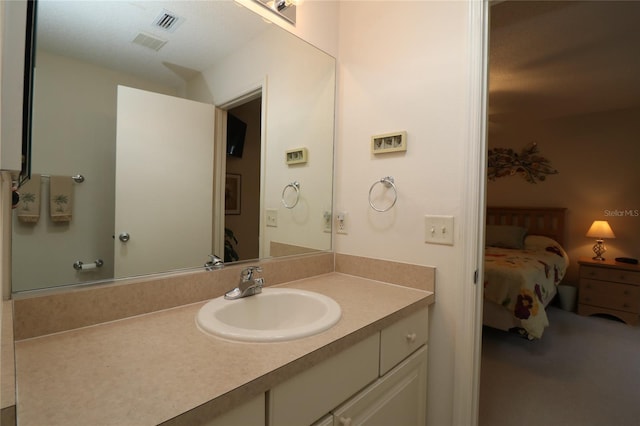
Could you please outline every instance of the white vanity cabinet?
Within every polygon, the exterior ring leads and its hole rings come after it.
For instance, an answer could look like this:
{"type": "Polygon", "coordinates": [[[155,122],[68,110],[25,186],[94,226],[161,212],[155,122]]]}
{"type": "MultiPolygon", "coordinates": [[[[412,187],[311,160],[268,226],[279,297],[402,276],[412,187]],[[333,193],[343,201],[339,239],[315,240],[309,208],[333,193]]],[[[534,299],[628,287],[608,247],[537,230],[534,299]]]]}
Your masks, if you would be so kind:
{"type": "Polygon", "coordinates": [[[206,405],[198,407],[167,422],[163,423],[163,426],[192,426],[196,425],[201,426],[266,426],[265,407],[265,394],[262,393],[252,399],[228,411],[221,415],[214,417],[209,411],[206,405]]]}
{"type": "Polygon", "coordinates": [[[424,425],[426,420],[428,309],[425,308],[391,325],[357,344],[271,389],[268,399],[268,426],[312,425],[316,426],[389,425],[424,425]]]}
{"type": "Polygon", "coordinates": [[[207,423],[203,423],[203,425],[210,426],[265,426],[265,394],[260,394],[252,400],[241,405],[218,417],[207,423]]]}
{"type": "Polygon", "coordinates": [[[378,355],[380,338],[379,333],[371,336],[364,340],[333,356],[278,385],[269,391],[268,404],[269,426],[290,426],[309,425],[337,406],[364,387],[378,378],[379,359],[378,355]]]}
{"type": "Polygon", "coordinates": [[[395,368],[342,405],[333,411],[333,426],[354,426],[359,425],[376,426],[383,426],[392,425],[403,426],[426,425],[427,354],[427,348],[425,344],[407,359],[395,368]]]}

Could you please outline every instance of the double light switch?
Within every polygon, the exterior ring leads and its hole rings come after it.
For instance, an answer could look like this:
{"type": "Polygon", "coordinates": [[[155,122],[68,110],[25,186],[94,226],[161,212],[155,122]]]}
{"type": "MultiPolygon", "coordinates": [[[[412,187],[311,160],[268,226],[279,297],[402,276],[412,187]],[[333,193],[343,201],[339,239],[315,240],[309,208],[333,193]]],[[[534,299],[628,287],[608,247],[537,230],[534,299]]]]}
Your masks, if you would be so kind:
{"type": "Polygon", "coordinates": [[[425,215],[425,242],[435,244],[454,245],[454,216],[445,216],[425,215]]]}

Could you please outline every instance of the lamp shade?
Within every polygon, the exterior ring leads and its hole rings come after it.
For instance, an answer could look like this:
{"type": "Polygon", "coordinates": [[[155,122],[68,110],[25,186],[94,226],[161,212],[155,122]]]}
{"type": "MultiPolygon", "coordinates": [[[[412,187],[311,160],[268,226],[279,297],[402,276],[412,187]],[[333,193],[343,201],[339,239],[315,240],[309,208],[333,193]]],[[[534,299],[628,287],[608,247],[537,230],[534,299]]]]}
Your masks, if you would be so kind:
{"type": "Polygon", "coordinates": [[[616,237],[607,221],[603,221],[595,220],[589,229],[586,235],[587,237],[591,237],[601,239],[606,238],[611,239],[616,237]]]}

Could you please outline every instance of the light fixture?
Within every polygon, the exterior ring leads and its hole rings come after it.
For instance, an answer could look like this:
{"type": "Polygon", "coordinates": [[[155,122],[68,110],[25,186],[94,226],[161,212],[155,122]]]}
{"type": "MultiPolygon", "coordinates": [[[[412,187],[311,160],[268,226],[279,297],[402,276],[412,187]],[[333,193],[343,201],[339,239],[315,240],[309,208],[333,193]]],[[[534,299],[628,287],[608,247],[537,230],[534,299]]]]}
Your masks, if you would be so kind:
{"type": "Polygon", "coordinates": [[[589,229],[586,235],[588,237],[596,238],[596,242],[594,246],[593,245],[593,250],[596,255],[592,260],[606,260],[601,256],[606,252],[606,248],[603,241],[604,238],[615,238],[615,235],[607,221],[595,220],[589,229]]]}
{"type": "Polygon", "coordinates": [[[253,0],[262,5],[281,17],[295,25],[296,21],[296,8],[301,2],[301,0],[253,0]]]}
{"type": "Polygon", "coordinates": [[[271,4],[271,7],[279,12],[281,12],[287,8],[293,6],[297,6],[300,4],[300,0],[272,0],[274,1],[267,4],[271,4]]]}
{"type": "Polygon", "coordinates": [[[289,5],[287,0],[275,0],[272,7],[279,12],[280,12],[287,8],[289,5]]]}

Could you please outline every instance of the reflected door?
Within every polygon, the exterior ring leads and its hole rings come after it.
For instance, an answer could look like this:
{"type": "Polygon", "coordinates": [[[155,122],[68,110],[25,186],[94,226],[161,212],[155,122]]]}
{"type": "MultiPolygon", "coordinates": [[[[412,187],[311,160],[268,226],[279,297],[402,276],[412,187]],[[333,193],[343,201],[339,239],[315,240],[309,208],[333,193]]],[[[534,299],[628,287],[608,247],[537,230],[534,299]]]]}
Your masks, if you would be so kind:
{"type": "Polygon", "coordinates": [[[114,274],[116,278],[154,273],[204,265],[212,248],[213,149],[215,108],[211,105],[126,87],[119,85],[117,109],[115,232],[114,274]]]}

